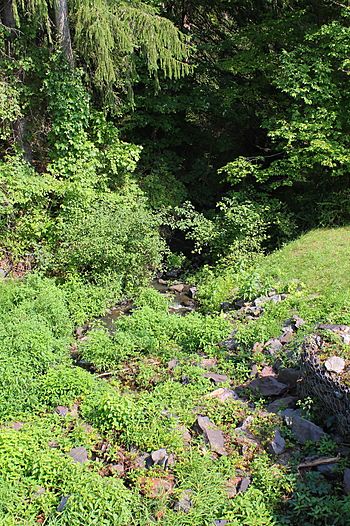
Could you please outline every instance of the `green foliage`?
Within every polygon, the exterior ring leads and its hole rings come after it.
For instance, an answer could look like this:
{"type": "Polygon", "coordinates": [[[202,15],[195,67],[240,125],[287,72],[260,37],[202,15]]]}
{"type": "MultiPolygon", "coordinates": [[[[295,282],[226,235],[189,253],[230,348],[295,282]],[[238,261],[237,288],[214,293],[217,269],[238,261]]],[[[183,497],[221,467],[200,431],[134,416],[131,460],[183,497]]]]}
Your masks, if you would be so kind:
{"type": "Polygon", "coordinates": [[[230,331],[230,325],[224,318],[205,316],[195,313],[182,317],[175,316],[168,313],[166,302],[159,300],[155,301],[155,293],[144,291],[140,298],[140,307],[136,309],[132,316],[122,316],[115,321],[115,333],[111,336],[103,328],[97,328],[90,333],[88,339],[80,344],[80,348],[83,358],[92,363],[100,370],[113,369],[121,365],[122,361],[134,355],[151,355],[155,353],[165,359],[173,357],[174,352],[183,351],[187,353],[208,350],[227,337],[230,331]]]}
{"type": "Polygon", "coordinates": [[[68,348],[71,337],[72,327],[64,300],[60,291],[50,280],[32,276],[24,282],[0,282],[1,293],[0,298],[1,338],[0,350],[1,360],[1,372],[0,389],[2,402],[0,416],[1,420],[17,417],[22,412],[30,411],[42,402],[37,387],[38,378],[46,374],[51,367],[69,363],[69,355],[68,348]]]}
{"type": "Polygon", "coordinates": [[[117,479],[104,479],[87,467],[74,462],[68,455],[65,449],[76,445],[72,437],[64,444],[59,434],[59,429],[54,429],[55,422],[52,418],[27,424],[24,429],[19,432],[12,429],[2,428],[0,434],[1,481],[0,502],[3,524],[13,525],[19,520],[29,526],[37,524],[38,518],[44,516],[53,524],[73,525],[83,521],[90,525],[106,522],[122,526],[130,523],[133,507],[137,506],[137,498],[117,479]],[[69,496],[67,505],[62,512],[56,510],[63,496],[69,496]],[[58,438],[61,442],[58,448],[50,448],[48,444],[52,438],[58,438]],[[5,489],[9,492],[5,495],[5,489]]]}

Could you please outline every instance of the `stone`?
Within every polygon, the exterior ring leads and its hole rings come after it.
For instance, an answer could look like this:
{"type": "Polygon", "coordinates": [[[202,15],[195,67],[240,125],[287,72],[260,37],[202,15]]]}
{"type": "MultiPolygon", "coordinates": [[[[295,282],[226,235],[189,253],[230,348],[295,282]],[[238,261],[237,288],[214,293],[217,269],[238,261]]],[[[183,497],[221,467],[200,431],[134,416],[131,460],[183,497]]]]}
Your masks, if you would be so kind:
{"type": "Polygon", "coordinates": [[[325,433],[322,428],[321,428],[312,422],[300,416],[299,412],[291,409],[287,409],[282,413],[285,418],[286,423],[290,426],[293,433],[295,437],[300,444],[304,444],[309,441],[313,442],[317,442],[321,440],[325,435],[325,433]]]}
{"type": "Polygon", "coordinates": [[[204,373],[204,377],[211,380],[212,381],[216,384],[222,383],[228,381],[228,377],[225,375],[218,374],[210,372],[204,373]]]}
{"type": "Polygon", "coordinates": [[[85,447],[75,447],[70,450],[69,454],[74,461],[78,463],[84,463],[88,461],[88,453],[85,447]]]}
{"type": "Polygon", "coordinates": [[[301,378],[301,373],[300,369],[292,368],[280,368],[278,371],[278,381],[288,385],[291,389],[296,387],[298,382],[301,378]]]}
{"type": "Polygon", "coordinates": [[[260,342],[256,342],[253,346],[252,352],[255,354],[255,353],[259,353],[263,352],[264,346],[264,344],[260,342]]]}
{"type": "Polygon", "coordinates": [[[291,342],[294,337],[294,332],[292,328],[291,327],[287,327],[279,338],[280,343],[283,345],[284,345],[291,342]]]}
{"type": "Polygon", "coordinates": [[[219,346],[228,350],[229,351],[233,351],[237,349],[237,342],[233,337],[221,342],[220,342],[219,346]]]}
{"type": "Polygon", "coordinates": [[[117,464],[115,463],[110,465],[110,470],[112,474],[115,474],[122,477],[125,473],[125,469],[123,464],[119,463],[117,464]]]}
{"type": "Polygon", "coordinates": [[[217,364],[217,359],[215,358],[203,358],[200,363],[200,366],[203,368],[211,368],[216,366],[217,364]]]}
{"type": "Polygon", "coordinates": [[[151,453],[151,457],[153,465],[157,465],[159,466],[166,467],[169,458],[166,449],[163,448],[158,450],[151,453]]]}
{"type": "Polygon", "coordinates": [[[283,346],[279,339],[275,338],[269,340],[265,343],[265,347],[268,351],[272,355],[276,353],[280,350],[281,350],[283,346]]]}
{"type": "Polygon", "coordinates": [[[264,305],[264,304],[270,300],[271,299],[267,296],[262,296],[257,298],[253,301],[253,305],[256,307],[260,307],[264,305]]]}
{"type": "Polygon", "coordinates": [[[190,298],[194,299],[196,296],[197,292],[197,288],[193,286],[194,287],[189,287],[188,294],[190,298]]]}
{"type": "Polygon", "coordinates": [[[167,478],[146,477],[142,477],[138,480],[140,487],[142,493],[148,497],[153,499],[162,498],[168,495],[172,494],[174,486],[174,481],[173,477],[169,475],[167,478]]]}
{"type": "Polygon", "coordinates": [[[206,395],[206,398],[215,398],[221,401],[221,402],[225,402],[227,400],[236,400],[240,399],[236,392],[227,388],[219,388],[214,391],[206,395]]]}
{"type": "Polygon", "coordinates": [[[289,396],[275,400],[266,406],[266,410],[269,412],[273,413],[277,413],[284,410],[288,408],[294,407],[297,400],[297,397],[289,396]]]}
{"type": "Polygon", "coordinates": [[[244,493],[248,488],[251,482],[251,479],[248,477],[243,477],[238,487],[238,493],[244,493]]]}
{"type": "Polygon", "coordinates": [[[272,440],[269,445],[270,452],[276,455],[280,455],[285,452],[286,443],[279,430],[277,429],[274,434],[274,436],[272,440]]]}
{"type": "Polygon", "coordinates": [[[343,484],[344,492],[346,495],[350,495],[350,468],[346,468],[344,471],[343,478],[343,484]]]}
{"type": "Polygon", "coordinates": [[[227,526],[229,525],[229,521],[227,520],[215,520],[214,522],[214,526],[227,526]]]}
{"type": "Polygon", "coordinates": [[[17,421],[19,422],[14,422],[11,424],[11,428],[17,431],[18,431],[23,428],[24,424],[25,423],[21,422],[17,421]]]}
{"type": "Polygon", "coordinates": [[[229,312],[229,311],[234,309],[234,305],[230,302],[222,302],[220,305],[220,309],[224,312],[229,312]]]}
{"type": "Polygon", "coordinates": [[[185,445],[189,445],[191,443],[192,439],[192,437],[188,428],[183,425],[177,425],[176,428],[180,433],[181,435],[185,445]]]}
{"type": "Polygon", "coordinates": [[[279,382],[275,377],[271,376],[266,376],[268,377],[258,378],[251,381],[249,385],[252,389],[256,390],[263,396],[278,396],[286,392],[288,388],[286,384],[279,382]]]}
{"type": "Polygon", "coordinates": [[[230,499],[234,498],[237,494],[237,487],[241,480],[241,477],[234,477],[236,478],[229,479],[226,484],[226,493],[228,498],[230,499]]]}
{"type": "Polygon", "coordinates": [[[158,281],[159,284],[165,286],[167,286],[167,281],[163,280],[165,279],[159,278],[158,281]]]}
{"type": "Polygon", "coordinates": [[[168,369],[171,370],[172,370],[176,368],[179,362],[178,361],[176,358],[173,359],[168,362],[168,369]]]}
{"type": "Polygon", "coordinates": [[[177,513],[178,512],[188,513],[192,507],[192,500],[191,498],[193,493],[192,490],[186,490],[181,493],[179,500],[174,504],[174,509],[177,513]]]}
{"type": "Polygon", "coordinates": [[[197,423],[204,436],[205,440],[209,445],[211,450],[219,455],[226,455],[224,435],[222,431],[212,422],[211,422],[209,418],[205,416],[197,416],[197,423]]]}
{"type": "Polygon", "coordinates": [[[59,505],[57,507],[57,512],[62,512],[65,508],[68,502],[70,496],[69,495],[67,496],[63,496],[60,501],[59,505]]]}
{"type": "Polygon", "coordinates": [[[344,344],[349,345],[350,345],[350,334],[348,333],[343,333],[345,334],[341,334],[341,338],[342,338],[344,344]]]}
{"type": "Polygon", "coordinates": [[[184,290],[185,285],[182,283],[180,284],[176,284],[169,287],[169,290],[173,292],[181,294],[184,290]]]}
{"type": "Polygon", "coordinates": [[[276,374],[271,366],[264,366],[260,373],[260,376],[263,377],[276,377],[276,374]]]}
{"type": "Polygon", "coordinates": [[[334,463],[330,463],[332,464],[325,464],[317,466],[317,472],[321,473],[326,479],[331,480],[335,480],[337,477],[338,464],[334,463]]]}
{"type": "Polygon", "coordinates": [[[66,417],[69,411],[68,407],[64,406],[57,406],[55,410],[55,411],[58,415],[62,417],[66,417]]]}
{"type": "Polygon", "coordinates": [[[331,356],[333,357],[328,358],[325,363],[325,367],[329,372],[340,373],[344,370],[345,366],[345,361],[343,358],[335,356],[331,356]]]}

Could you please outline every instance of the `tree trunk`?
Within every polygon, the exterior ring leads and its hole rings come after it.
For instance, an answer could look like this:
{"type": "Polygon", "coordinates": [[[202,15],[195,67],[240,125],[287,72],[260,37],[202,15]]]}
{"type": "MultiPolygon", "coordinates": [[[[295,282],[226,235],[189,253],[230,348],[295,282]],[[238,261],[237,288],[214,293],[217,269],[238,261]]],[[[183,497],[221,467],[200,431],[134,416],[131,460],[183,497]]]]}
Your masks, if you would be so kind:
{"type": "Polygon", "coordinates": [[[9,28],[14,28],[15,26],[15,22],[13,8],[13,4],[12,0],[1,0],[0,4],[1,14],[1,20],[4,25],[9,28]]]}
{"type": "Polygon", "coordinates": [[[56,29],[58,40],[67,61],[73,68],[75,64],[72,47],[70,31],[68,17],[68,13],[67,0],[55,0],[55,19],[56,29]]]}
{"type": "Polygon", "coordinates": [[[11,42],[15,36],[15,21],[13,7],[13,0],[1,0],[0,2],[1,20],[2,24],[7,28],[8,28],[10,32],[8,36],[6,37],[5,42],[5,52],[11,57],[11,42]]]}

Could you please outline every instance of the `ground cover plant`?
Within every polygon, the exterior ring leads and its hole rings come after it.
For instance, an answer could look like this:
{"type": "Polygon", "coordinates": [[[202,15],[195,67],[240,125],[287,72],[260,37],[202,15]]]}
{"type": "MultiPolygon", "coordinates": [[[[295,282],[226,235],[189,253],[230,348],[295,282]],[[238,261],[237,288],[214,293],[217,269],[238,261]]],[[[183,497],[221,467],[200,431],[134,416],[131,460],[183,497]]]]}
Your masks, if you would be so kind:
{"type": "Polygon", "coordinates": [[[151,526],[350,526],[349,396],[350,336],[349,124],[349,7],[341,2],[293,0],[259,2],[118,0],[3,0],[0,9],[0,526],[151,526]]]}

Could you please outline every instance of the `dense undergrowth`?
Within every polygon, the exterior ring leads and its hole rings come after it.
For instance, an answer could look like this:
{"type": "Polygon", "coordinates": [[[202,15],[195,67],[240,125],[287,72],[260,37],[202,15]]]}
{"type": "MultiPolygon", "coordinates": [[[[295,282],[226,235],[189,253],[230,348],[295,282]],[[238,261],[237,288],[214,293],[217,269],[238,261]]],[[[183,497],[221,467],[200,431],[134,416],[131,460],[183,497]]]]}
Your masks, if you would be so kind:
{"type": "MultiPolygon", "coordinates": [[[[249,280],[254,280],[258,288],[251,292],[252,296],[272,286],[289,293],[285,301],[269,306],[258,320],[233,322],[240,347],[233,353],[217,345],[232,333],[231,314],[216,313],[217,305],[212,305],[213,314],[193,313],[183,317],[168,313],[169,300],[151,288],[140,292],[135,300],[137,307],[131,315],[124,314],[116,320],[113,335],[97,320],[87,334],[76,343],[73,337],[74,317],[69,309],[70,295],[52,279],[33,274],[20,280],[5,279],[1,283],[1,420],[3,424],[0,431],[1,481],[0,504],[2,524],[89,524],[144,525],[152,523],[210,525],[216,520],[226,520],[233,525],[259,526],[289,524],[347,524],[348,498],[342,496],[340,489],[313,471],[299,479],[295,466],[306,455],[332,453],[336,445],[328,439],[301,449],[278,416],[264,412],[261,400],[220,400],[209,395],[214,390],[210,379],[204,377],[203,359],[215,359],[211,371],[227,375],[226,386],[239,386],[248,379],[254,362],[260,369],[270,361],[267,355],[251,353],[252,345],[278,335],[285,320],[298,313],[306,322],[302,334],[309,333],[317,322],[349,323],[350,308],[348,280],[349,228],[312,232],[259,262],[251,271],[229,275],[235,288],[228,287],[220,299],[230,301],[249,288],[249,280]],[[224,432],[227,455],[215,458],[195,429],[197,414],[205,415],[224,432]],[[165,470],[161,466],[146,469],[139,460],[141,452],[150,453],[162,447],[174,455],[175,463],[165,470]],[[280,427],[291,453],[288,466],[269,453],[268,444],[276,426],[280,427]],[[238,473],[249,473],[252,482],[247,491],[229,499],[226,486],[238,473]],[[261,445],[251,442],[243,450],[233,432],[247,417],[251,417],[250,429],[261,445]],[[80,357],[94,368],[95,374],[73,365],[69,347],[76,344],[80,357]],[[70,457],[72,448],[84,446],[89,460],[81,465],[70,457]],[[188,512],[176,511],[175,503],[190,490],[191,508],[188,512]],[[161,490],[156,498],[152,489],[157,480],[171,484],[166,491],[161,490]],[[123,458],[124,473],[112,470],[123,458]],[[191,430],[191,441],[184,440],[184,430],[191,430]],[[57,512],[62,499],[67,497],[65,508],[57,512]],[[335,283],[343,293],[334,297],[335,283]],[[339,266],[334,264],[334,250],[338,256],[339,266]],[[320,273],[320,279],[315,280],[314,269],[320,273]],[[56,410],[63,406],[67,414],[56,410]],[[311,303],[310,294],[318,296],[311,303]]],[[[206,301],[208,284],[203,283],[198,292],[206,313],[211,308],[206,301]]],[[[220,287],[222,276],[217,281],[210,276],[210,287],[220,287]]],[[[291,363],[296,354],[284,351],[284,359],[291,363]]]]}
{"type": "Polygon", "coordinates": [[[179,1],[6,0],[0,8],[0,526],[152,526],[350,526],[349,448],[334,419],[315,397],[299,396],[300,350],[312,333],[326,342],[323,359],[335,354],[350,365],[347,331],[344,338],[319,324],[350,325],[350,228],[349,189],[349,8],[339,2],[294,0],[269,2],[179,1]],[[323,433],[315,440],[299,440],[286,416],[270,406],[280,402],[323,433]],[[280,394],[263,393],[259,387],[266,377],[280,394]],[[289,371],[299,382],[279,377],[289,371]]]}

